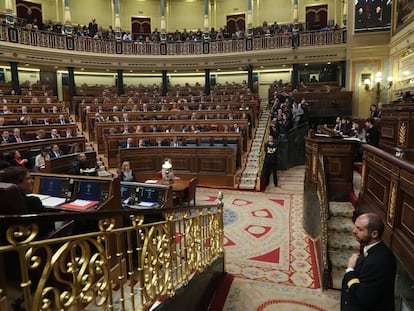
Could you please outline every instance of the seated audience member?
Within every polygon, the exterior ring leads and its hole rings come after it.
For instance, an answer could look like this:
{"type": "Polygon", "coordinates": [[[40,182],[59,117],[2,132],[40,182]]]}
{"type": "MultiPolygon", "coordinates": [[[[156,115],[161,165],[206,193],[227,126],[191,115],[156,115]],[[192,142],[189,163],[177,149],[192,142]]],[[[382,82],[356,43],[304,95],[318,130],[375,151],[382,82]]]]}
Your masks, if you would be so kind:
{"type": "Polygon", "coordinates": [[[178,147],[182,145],[182,142],[179,140],[178,139],[175,135],[172,139],[172,140],[170,144],[170,146],[174,147],[178,147]]]}
{"type": "Polygon", "coordinates": [[[139,139],[138,146],[139,148],[146,147],[146,145],[144,139],[139,139]]]}
{"type": "Polygon", "coordinates": [[[119,177],[120,181],[124,181],[135,182],[136,180],[135,174],[133,170],[131,169],[130,162],[128,161],[124,161],[121,166],[121,171],[119,175],[119,177]]]}
{"type": "Polygon", "coordinates": [[[41,149],[40,153],[35,157],[35,163],[34,170],[37,171],[38,171],[45,168],[46,161],[50,160],[50,155],[48,154],[46,149],[41,149]]]}
{"type": "Polygon", "coordinates": [[[365,121],[366,135],[365,142],[375,147],[378,147],[379,142],[380,134],[377,128],[374,124],[374,122],[372,118],[370,118],[365,121]]]}
{"type": "Polygon", "coordinates": [[[42,129],[41,129],[37,131],[36,132],[36,139],[40,140],[41,139],[46,139],[46,131],[42,129]]]}
{"type": "Polygon", "coordinates": [[[33,213],[39,213],[44,211],[43,206],[39,198],[26,195],[31,193],[33,189],[33,180],[30,174],[29,170],[23,167],[10,167],[5,169],[3,174],[2,181],[8,183],[12,183],[17,185],[20,191],[21,196],[15,199],[21,201],[22,205],[22,214],[33,213]]]}
{"type": "Polygon", "coordinates": [[[348,115],[346,118],[345,116],[342,120],[341,134],[347,136],[351,136],[353,135],[352,122],[351,118],[348,115]]]}
{"type": "Polygon", "coordinates": [[[9,143],[20,143],[24,141],[23,137],[20,134],[20,130],[19,128],[15,128],[13,131],[13,136],[9,137],[9,143]]]}
{"type": "Polygon", "coordinates": [[[78,153],[82,152],[82,149],[80,145],[78,144],[80,143],[74,143],[70,148],[69,153],[73,154],[74,153],[78,153]]]}
{"type": "Polygon", "coordinates": [[[378,103],[377,110],[377,116],[374,118],[381,119],[382,115],[383,103],[379,102],[381,103],[378,103]]]}
{"type": "Polygon", "coordinates": [[[377,105],[373,104],[371,104],[370,107],[370,118],[379,118],[378,113],[379,113],[377,107],[377,105]]]}
{"type": "Polygon", "coordinates": [[[90,168],[89,165],[87,158],[85,153],[80,153],[74,163],[74,168],[75,174],[80,175],[86,175],[95,176],[96,174],[96,169],[94,168],[90,168]]]}
{"type": "Polygon", "coordinates": [[[9,131],[5,130],[6,131],[2,131],[1,138],[1,144],[5,144],[9,143],[9,131]]]}
{"type": "Polygon", "coordinates": [[[65,137],[67,138],[71,138],[73,137],[72,130],[73,129],[69,128],[65,130],[65,137]]]}
{"type": "Polygon", "coordinates": [[[159,147],[163,147],[163,139],[159,137],[157,138],[156,139],[156,146],[159,147]]]}
{"type": "Polygon", "coordinates": [[[65,118],[63,114],[60,114],[58,118],[57,120],[56,118],[56,123],[59,124],[63,124],[61,125],[69,123],[69,120],[65,118]]]}
{"type": "Polygon", "coordinates": [[[121,148],[130,149],[130,148],[134,148],[135,146],[133,142],[133,138],[129,137],[127,140],[122,142],[121,144],[121,148]]]}
{"type": "Polygon", "coordinates": [[[342,118],[338,116],[335,121],[335,125],[333,129],[333,130],[337,132],[341,132],[342,124],[341,119],[342,118]]]}
{"type": "Polygon", "coordinates": [[[57,129],[52,129],[51,132],[50,136],[52,139],[56,139],[60,138],[60,134],[58,133],[57,129]]]}
{"type": "Polygon", "coordinates": [[[56,144],[55,143],[52,147],[52,149],[49,154],[51,159],[56,158],[58,158],[62,156],[63,154],[58,145],[56,144]]]}
{"type": "Polygon", "coordinates": [[[11,165],[14,166],[26,167],[28,162],[28,160],[22,158],[20,153],[17,149],[14,153],[14,157],[11,160],[11,165]]]}

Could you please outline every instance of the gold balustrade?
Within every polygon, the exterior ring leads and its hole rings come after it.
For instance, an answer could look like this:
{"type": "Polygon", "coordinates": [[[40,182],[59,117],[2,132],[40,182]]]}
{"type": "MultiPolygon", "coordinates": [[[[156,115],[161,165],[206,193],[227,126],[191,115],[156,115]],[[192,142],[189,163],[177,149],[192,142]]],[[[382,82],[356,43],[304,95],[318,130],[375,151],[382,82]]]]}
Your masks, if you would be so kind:
{"type": "Polygon", "coordinates": [[[59,237],[39,238],[40,221],[46,217],[51,221],[61,220],[66,213],[54,213],[47,216],[35,216],[39,224],[27,220],[15,223],[21,218],[13,216],[9,217],[0,217],[0,222],[5,239],[0,247],[0,257],[3,261],[2,281],[0,285],[0,310],[2,298],[10,303],[17,298],[22,298],[25,310],[116,310],[135,310],[146,310],[163,296],[174,296],[178,288],[187,285],[195,274],[202,271],[217,259],[224,256],[223,239],[223,208],[222,196],[220,192],[218,205],[177,209],[164,209],[159,221],[147,223],[144,220],[150,211],[125,210],[120,212],[85,212],[68,214],[77,220],[92,218],[99,221],[98,229],[80,234],[59,237]],[[121,216],[132,221],[126,226],[115,227],[115,218],[121,216]]]}

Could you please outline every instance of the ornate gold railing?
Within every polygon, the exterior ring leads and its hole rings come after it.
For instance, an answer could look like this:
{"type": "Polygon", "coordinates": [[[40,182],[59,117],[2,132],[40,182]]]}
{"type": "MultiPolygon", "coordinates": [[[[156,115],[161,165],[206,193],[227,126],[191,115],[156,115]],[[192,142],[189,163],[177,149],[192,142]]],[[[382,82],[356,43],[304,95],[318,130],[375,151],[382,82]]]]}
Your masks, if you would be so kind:
{"type": "MultiPolygon", "coordinates": [[[[108,54],[141,55],[190,55],[213,54],[243,52],[255,50],[262,50],[292,48],[292,34],[281,34],[270,36],[255,37],[246,39],[235,39],[212,41],[159,42],[120,41],[95,39],[88,37],[67,36],[55,33],[36,30],[29,30],[19,27],[10,27],[4,24],[0,24],[0,41],[4,41],[38,47],[85,52],[108,54]]],[[[324,32],[301,32],[297,34],[298,43],[295,43],[295,47],[300,47],[343,44],[346,43],[346,29],[341,29],[324,32]]]]}
{"type": "Polygon", "coordinates": [[[34,216],[36,223],[32,223],[33,217],[0,217],[0,222],[3,242],[0,248],[0,257],[4,271],[0,271],[0,309],[2,310],[1,301],[9,305],[22,298],[24,310],[116,310],[135,310],[146,310],[164,295],[174,296],[177,289],[188,284],[193,276],[207,267],[216,259],[224,256],[223,244],[222,195],[217,206],[196,207],[176,210],[167,208],[157,222],[145,223],[144,219],[155,211],[124,210],[116,213],[112,212],[52,213],[45,216],[34,216]],[[39,228],[46,219],[53,222],[65,220],[69,215],[74,221],[75,225],[72,229],[76,231],[79,221],[89,221],[82,224],[82,229],[91,227],[90,221],[98,223],[97,230],[89,230],[85,233],[60,237],[46,238],[38,238],[39,228]],[[124,226],[115,227],[120,218],[124,218],[124,226]],[[126,219],[131,219],[130,224],[125,226],[126,219]]]}
{"type": "Polygon", "coordinates": [[[321,268],[322,280],[323,288],[328,288],[329,267],[328,260],[328,228],[329,206],[326,179],[326,175],[324,167],[324,158],[320,154],[318,160],[319,162],[317,174],[318,174],[317,190],[317,194],[320,206],[321,232],[321,247],[322,263],[321,268]]]}

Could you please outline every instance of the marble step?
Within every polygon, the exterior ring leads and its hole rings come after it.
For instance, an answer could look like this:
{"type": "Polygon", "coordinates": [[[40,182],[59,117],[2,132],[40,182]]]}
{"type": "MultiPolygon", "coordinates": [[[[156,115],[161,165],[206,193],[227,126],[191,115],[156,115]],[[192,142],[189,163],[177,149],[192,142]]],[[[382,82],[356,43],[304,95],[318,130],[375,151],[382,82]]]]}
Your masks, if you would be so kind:
{"type": "Polygon", "coordinates": [[[354,229],[354,224],[351,219],[342,217],[331,217],[328,221],[328,231],[333,231],[342,232],[346,234],[352,234],[352,230],[354,229]]]}
{"type": "Polygon", "coordinates": [[[242,178],[241,176],[242,180],[244,178],[256,178],[257,174],[257,170],[256,172],[246,172],[248,173],[244,172],[242,174],[242,178]]]}
{"type": "Polygon", "coordinates": [[[255,189],[255,185],[253,184],[241,184],[237,187],[240,189],[247,190],[253,190],[255,189]]]}
{"type": "Polygon", "coordinates": [[[330,215],[333,217],[345,217],[351,219],[352,219],[354,212],[354,208],[351,202],[342,202],[330,201],[329,203],[329,207],[330,215]]]}
{"type": "Polygon", "coordinates": [[[332,269],[332,271],[336,270],[340,270],[345,271],[347,267],[349,258],[350,258],[353,253],[358,253],[358,251],[348,250],[334,251],[336,250],[328,250],[328,254],[332,269]]]}
{"type": "Polygon", "coordinates": [[[328,234],[328,248],[331,250],[340,250],[338,251],[345,250],[359,252],[360,247],[360,243],[356,241],[355,236],[352,234],[335,231],[329,231],[328,234]]]}

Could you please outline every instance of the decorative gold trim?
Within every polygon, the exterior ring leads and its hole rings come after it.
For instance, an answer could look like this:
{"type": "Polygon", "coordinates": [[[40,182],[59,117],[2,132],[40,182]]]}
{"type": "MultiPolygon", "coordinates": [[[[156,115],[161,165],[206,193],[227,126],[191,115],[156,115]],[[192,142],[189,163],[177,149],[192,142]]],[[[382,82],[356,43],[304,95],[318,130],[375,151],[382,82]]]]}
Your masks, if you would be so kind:
{"type": "Polygon", "coordinates": [[[406,145],[407,135],[407,127],[405,123],[403,122],[402,122],[399,129],[399,133],[398,137],[399,145],[406,145]]]}
{"type": "Polygon", "coordinates": [[[387,221],[388,225],[392,228],[393,228],[394,219],[395,215],[396,204],[397,188],[396,184],[393,180],[391,183],[391,188],[389,200],[388,214],[387,221]]]}

